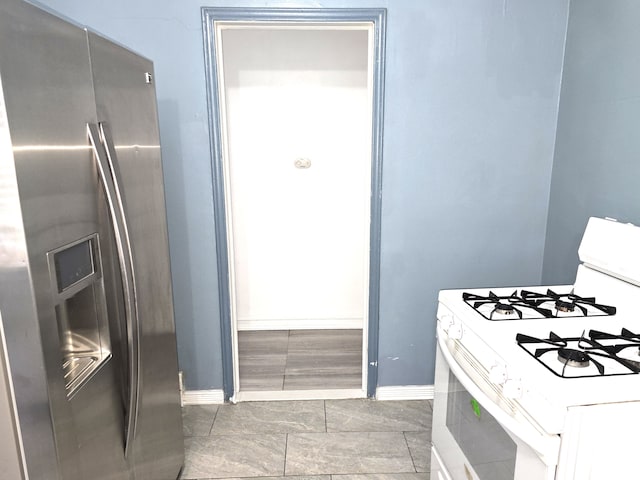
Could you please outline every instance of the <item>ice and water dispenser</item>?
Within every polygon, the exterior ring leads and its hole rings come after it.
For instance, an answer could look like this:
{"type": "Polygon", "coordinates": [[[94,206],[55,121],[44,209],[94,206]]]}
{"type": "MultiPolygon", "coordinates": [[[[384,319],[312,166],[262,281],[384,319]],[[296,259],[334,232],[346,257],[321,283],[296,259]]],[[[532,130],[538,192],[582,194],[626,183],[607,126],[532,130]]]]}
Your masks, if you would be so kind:
{"type": "Polygon", "coordinates": [[[98,234],[94,234],[47,253],[52,289],[54,296],[56,316],[67,396],[71,397],[85,382],[89,380],[110,357],[109,329],[101,264],[100,249],[98,234]]]}

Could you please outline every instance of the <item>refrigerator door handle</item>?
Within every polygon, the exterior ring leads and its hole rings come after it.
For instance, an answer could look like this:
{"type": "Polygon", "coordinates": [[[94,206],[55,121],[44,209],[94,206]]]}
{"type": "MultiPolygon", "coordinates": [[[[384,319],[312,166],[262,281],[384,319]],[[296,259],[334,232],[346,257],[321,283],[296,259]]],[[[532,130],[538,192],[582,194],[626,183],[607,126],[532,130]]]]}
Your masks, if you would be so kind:
{"type": "Polygon", "coordinates": [[[129,382],[129,396],[125,422],[125,438],[124,449],[125,457],[129,456],[135,436],[138,413],[140,382],[140,344],[138,310],[133,256],[124,206],[124,202],[118,180],[119,175],[115,153],[107,125],[103,123],[97,124],[88,123],[87,129],[98,171],[104,190],[113,226],[124,293],[127,335],[129,382]]]}

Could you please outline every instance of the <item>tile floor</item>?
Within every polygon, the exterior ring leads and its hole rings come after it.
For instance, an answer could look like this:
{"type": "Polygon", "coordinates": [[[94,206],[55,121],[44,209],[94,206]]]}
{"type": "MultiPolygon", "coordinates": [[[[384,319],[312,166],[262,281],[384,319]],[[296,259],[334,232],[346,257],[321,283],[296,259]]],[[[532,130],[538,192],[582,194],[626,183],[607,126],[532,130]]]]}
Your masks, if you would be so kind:
{"type": "Polygon", "coordinates": [[[432,403],[428,401],[379,401],[363,400],[296,401],[276,402],[247,402],[234,405],[186,406],[183,411],[186,456],[182,479],[187,480],[231,479],[235,478],[265,480],[429,480],[432,403]]]}
{"type": "Polygon", "coordinates": [[[362,330],[350,329],[346,330],[293,330],[271,331],[238,331],[238,342],[240,389],[244,391],[271,391],[321,389],[360,389],[362,384],[362,330]]]}

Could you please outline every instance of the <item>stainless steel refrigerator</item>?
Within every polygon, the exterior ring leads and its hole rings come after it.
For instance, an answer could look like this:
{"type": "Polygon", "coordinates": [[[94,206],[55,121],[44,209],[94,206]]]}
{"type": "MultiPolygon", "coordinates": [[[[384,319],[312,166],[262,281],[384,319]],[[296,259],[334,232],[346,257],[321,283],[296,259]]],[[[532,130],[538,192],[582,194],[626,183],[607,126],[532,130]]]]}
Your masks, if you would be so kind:
{"type": "Polygon", "coordinates": [[[117,44],[19,0],[0,1],[0,334],[0,480],[173,480],[178,477],[184,458],[163,182],[152,63],[117,44]]]}

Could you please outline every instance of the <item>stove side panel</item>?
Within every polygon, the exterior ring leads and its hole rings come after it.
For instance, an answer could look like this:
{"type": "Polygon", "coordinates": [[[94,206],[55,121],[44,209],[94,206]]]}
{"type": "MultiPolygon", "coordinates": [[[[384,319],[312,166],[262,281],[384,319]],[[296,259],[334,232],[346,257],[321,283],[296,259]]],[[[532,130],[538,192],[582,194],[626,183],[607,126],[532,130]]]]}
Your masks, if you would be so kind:
{"type": "Polygon", "coordinates": [[[568,479],[588,479],[601,480],[631,478],[637,478],[638,464],[636,429],[630,426],[629,419],[637,419],[640,415],[640,402],[593,405],[570,408],[565,431],[562,436],[560,456],[557,474],[557,478],[568,479]]]}

